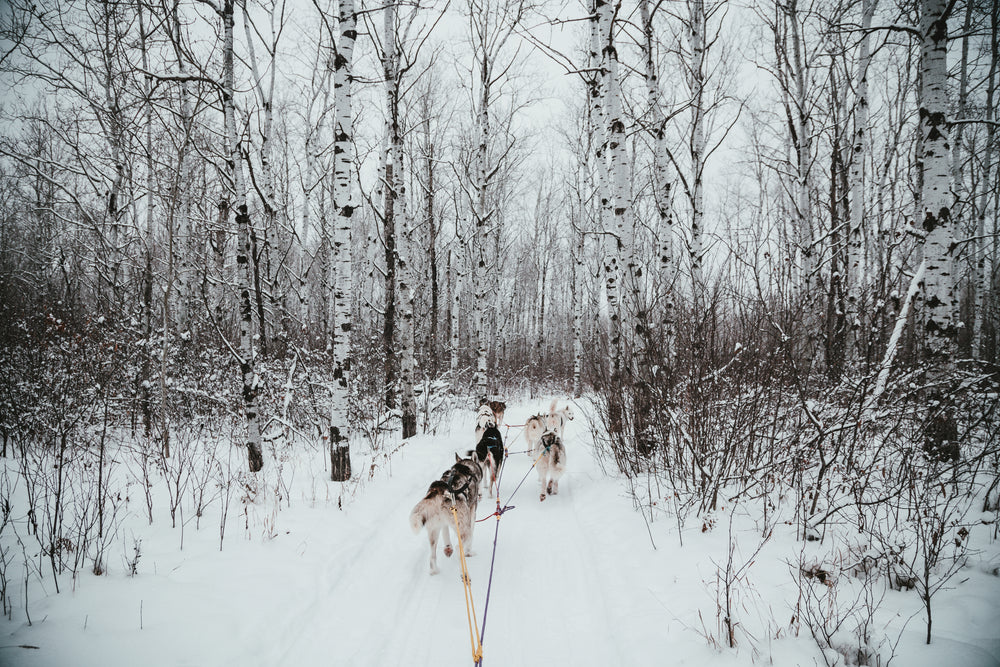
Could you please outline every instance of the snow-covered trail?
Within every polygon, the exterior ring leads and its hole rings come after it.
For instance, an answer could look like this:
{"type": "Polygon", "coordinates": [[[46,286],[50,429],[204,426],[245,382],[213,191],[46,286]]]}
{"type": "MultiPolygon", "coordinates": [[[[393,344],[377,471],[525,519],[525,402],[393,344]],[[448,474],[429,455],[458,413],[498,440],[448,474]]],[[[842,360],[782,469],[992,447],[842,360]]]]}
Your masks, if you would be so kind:
{"type": "MultiPolygon", "coordinates": [[[[439,575],[429,575],[427,533],[411,534],[408,515],[433,481],[473,444],[473,413],[457,413],[446,435],[415,437],[338,509],[339,484],[325,481],[322,452],[304,453],[286,469],[292,501],[274,514],[274,498],[245,506],[234,497],[223,551],[219,552],[219,504],[211,506],[197,531],[189,517],[186,529],[171,528],[158,499],[158,521],[150,526],[138,511],[122,530],[125,547],[141,538],[142,554],[137,576],[129,578],[113,553],[105,576],[84,575],[57,595],[47,581],[45,595],[30,599],[31,625],[19,618],[0,628],[0,667],[143,667],[460,666],[473,664],[458,557],[438,554],[439,575]]],[[[620,477],[605,475],[596,459],[583,403],[565,431],[568,465],[558,494],[539,502],[537,475],[532,470],[501,521],[484,647],[484,664],[493,667],[598,667],[642,665],[814,665],[822,661],[806,627],[794,633],[794,606],[798,593],[792,570],[797,557],[823,558],[828,546],[796,542],[793,525],[765,526],[751,504],[721,510],[704,520],[691,518],[678,545],[676,521],[665,514],[647,528],[620,477]],[[735,567],[754,559],[732,593],[739,646],[722,649],[716,600],[719,573],[733,539],[735,567]],[[754,558],[765,528],[775,535],[754,558]]],[[[923,647],[919,600],[914,593],[888,592],[880,622],[894,637],[906,625],[897,655],[900,664],[986,667],[1000,664],[1000,579],[987,567],[971,567],[936,599],[934,645],[923,647]]],[[[496,518],[476,524],[470,568],[478,620],[482,618],[496,518]]],[[[505,467],[500,498],[505,501],[532,464],[527,454],[512,454],[505,467]]],[[[549,400],[510,405],[505,420],[515,425],[548,408],[549,400]]],[[[506,434],[511,452],[526,449],[514,429],[506,434]]],[[[488,517],[496,503],[484,496],[477,516],[488,517]]],[[[367,476],[367,462],[359,455],[356,472],[367,476]]]]}
{"type": "MultiPolygon", "coordinates": [[[[505,500],[527,472],[528,477],[510,503],[515,507],[500,519],[496,560],[484,645],[484,665],[599,665],[636,664],[658,646],[666,651],[666,633],[652,638],[629,628],[670,625],[670,615],[633,577],[643,575],[629,567],[631,545],[648,539],[640,520],[620,521],[630,502],[601,474],[582,420],[574,420],[566,431],[569,467],[557,494],[539,502],[537,476],[526,453],[511,455],[504,472],[500,498],[505,500]]],[[[413,506],[454,459],[454,452],[468,450],[471,434],[467,438],[460,434],[414,443],[395,459],[393,476],[373,487],[349,510],[357,529],[337,532],[345,541],[337,546],[326,567],[317,560],[315,598],[285,608],[275,628],[285,639],[265,654],[268,664],[309,665],[331,661],[339,665],[458,665],[471,663],[471,648],[457,553],[448,559],[439,551],[440,575],[429,576],[426,532],[413,537],[406,522],[413,506]]],[[[482,621],[496,518],[477,524],[473,545],[476,555],[468,559],[478,619],[482,621]]],[[[518,424],[535,411],[512,408],[505,420],[518,424]]],[[[485,518],[495,507],[494,499],[483,497],[477,515],[485,518]]],[[[524,440],[510,430],[511,450],[524,450],[524,440]]],[[[310,541],[321,539],[322,526],[315,526],[310,541]]]]}

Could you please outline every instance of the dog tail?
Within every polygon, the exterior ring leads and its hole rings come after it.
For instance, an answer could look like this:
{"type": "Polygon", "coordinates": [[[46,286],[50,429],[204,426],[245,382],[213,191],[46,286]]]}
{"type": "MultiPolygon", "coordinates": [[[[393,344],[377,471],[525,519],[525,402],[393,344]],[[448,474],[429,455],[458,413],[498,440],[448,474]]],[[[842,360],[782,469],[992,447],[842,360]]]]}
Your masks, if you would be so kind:
{"type": "Polygon", "coordinates": [[[424,506],[424,501],[422,501],[415,506],[410,515],[410,524],[411,528],[415,534],[419,533],[425,524],[427,519],[424,506]]]}
{"type": "Polygon", "coordinates": [[[549,413],[554,415],[556,411],[556,407],[558,399],[553,399],[552,404],[551,402],[549,413]]]}

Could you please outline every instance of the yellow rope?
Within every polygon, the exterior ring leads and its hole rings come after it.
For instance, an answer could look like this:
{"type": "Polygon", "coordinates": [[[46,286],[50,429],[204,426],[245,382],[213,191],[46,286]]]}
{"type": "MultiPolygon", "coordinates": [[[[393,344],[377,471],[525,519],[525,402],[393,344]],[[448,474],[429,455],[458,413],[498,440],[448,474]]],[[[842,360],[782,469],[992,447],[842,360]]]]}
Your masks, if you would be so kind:
{"type": "Polygon", "coordinates": [[[478,664],[482,658],[482,646],[479,641],[479,632],[471,589],[471,580],[468,574],[467,566],[461,536],[456,508],[452,506],[452,512],[454,519],[458,541],[461,568],[463,585],[465,596],[469,630],[474,662],[478,664]],[[472,629],[475,623],[475,630],[472,629]]]}

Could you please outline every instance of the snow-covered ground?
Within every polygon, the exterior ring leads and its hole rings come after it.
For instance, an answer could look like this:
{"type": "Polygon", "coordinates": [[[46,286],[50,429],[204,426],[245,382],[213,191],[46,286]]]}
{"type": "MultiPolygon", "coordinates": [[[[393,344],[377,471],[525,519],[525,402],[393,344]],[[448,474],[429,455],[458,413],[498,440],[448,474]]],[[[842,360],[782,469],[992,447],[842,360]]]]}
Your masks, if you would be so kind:
{"type": "MultiPolygon", "coordinates": [[[[461,665],[473,662],[458,557],[438,556],[440,575],[429,576],[427,534],[412,535],[407,521],[411,509],[460,452],[471,448],[473,413],[456,414],[447,434],[416,436],[362,483],[350,485],[338,510],[341,484],[325,481],[324,452],[318,450],[293,457],[282,471],[287,498],[275,512],[274,481],[248,505],[233,496],[223,551],[219,550],[220,501],[208,507],[198,530],[189,515],[184,528],[172,526],[163,501],[153,506],[157,521],[147,524],[141,500],[133,497],[106,575],[63,580],[57,595],[50,578],[32,586],[26,606],[16,580],[8,585],[14,609],[0,629],[0,664],[25,666],[252,665],[461,665]],[[135,577],[128,576],[125,562],[137,541],[142,549],[135,577]]],[[[828,559],[828,545],[796,542],[792,525],[779,522],[762,548],[763,518],[725,507],[713,516],[714,526],[689,518],[679,543],[677,522],[662,517],[648,525],[629,497],[627,481],[603,471],[590,438],[586,404],[579,404],[566,432],[568,470],[557,494],[539,503],[536,475],[532,471],[501,520],[484,646],[484,665],[537,666],[825,664],[806,626],[793,618],[799,591],[796,574],[799,558],[828,559]],[[726,647],[719,614],[720,576],[729,554],[734,543],[731,597],[737,647],[726,647]]],[[[909,667],[944,665],[983,667],[1000,664],[1000,551],[986,525],[971,535],[972,560],[934,599],[933,644],[925,646],[923,608],[915,592],[887,591],[875,616],[875,634],[897,644],[893,664],[909,667]]],[[[496,519],[477,524],[469,566],[479,623],[482,618],[496,519]]],[[[514,454],[505,469],[501,497],[505,499],[532,464],[526,454],[514,454]]],[[[549,405],[548,399],[509,405],[505,420],[515,425],[549,405]]],[[[355,473],[368,477],[371,461],[355,455],[355,473]]],[[[843,586],[845,607],[850,574],[842,573],[834,586],[843,586]]],[[[493,500],[481,499],[479,517],[493,511],[493,500]]],[[[525,449],[521,438],[508,443],[513,451],[525,449]]],[[[893,651],[884,647],[882,665],[893,651]]]]}

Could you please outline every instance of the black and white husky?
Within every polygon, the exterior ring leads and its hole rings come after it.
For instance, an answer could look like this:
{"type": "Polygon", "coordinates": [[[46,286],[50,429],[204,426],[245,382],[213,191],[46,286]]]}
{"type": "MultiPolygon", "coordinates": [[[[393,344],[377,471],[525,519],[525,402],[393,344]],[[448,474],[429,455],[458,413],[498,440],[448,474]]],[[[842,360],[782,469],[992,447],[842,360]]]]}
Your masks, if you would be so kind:
{"type": "Polygon", "coordinates": [[[547,431],[541,435],[533,451],[533,456],[537,458],[536,467],[538,472],[540,488],[540,501],[544,501],[547,494],[554,495],[558,493],[559,480],[565,471],[566,455],[562,439],[558,434],[552,431],[547,431]]]}
{"type": "Polygon", "coordinates": [[[491,405],[484,404],[477,415],[476,434],[476,459],[480,462],[483,469],[483,485],[487,490],[488,494],[492,497],[493,488],[504,460],[504,447],[503,440],[497,425],[499,421],[491,405]]]}
{"type": "Polygon", "coordinates": [[[426,495],[413,509],[410,516],[410,524],[414,533],[419,533],[422,528],[426,527],[430,544],[430,571],[432,575],[438,573],[436,554],[439,536],[443,536],[445,544],[444,551],[446,557],[451,557],[453,550],[449,532],[456,526],[452,508],[457,511],[458,531],[466,556],[472,556],[471,545],[475,516],[479,495],[478,487],[482,478],[482,468],[475,456],[463,459],[456,454],[456,463],[437,480],[431,484],[426,495]]]}

